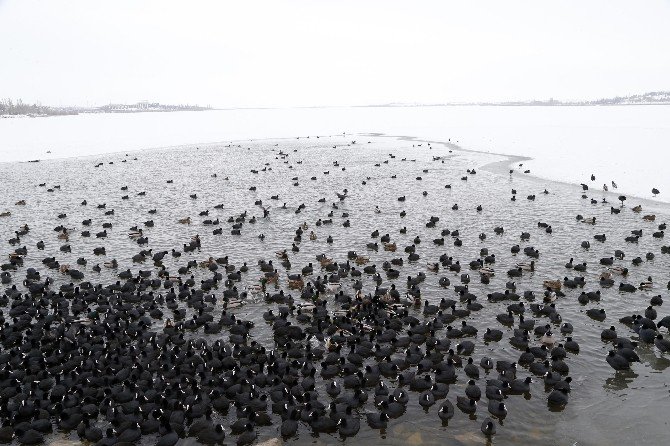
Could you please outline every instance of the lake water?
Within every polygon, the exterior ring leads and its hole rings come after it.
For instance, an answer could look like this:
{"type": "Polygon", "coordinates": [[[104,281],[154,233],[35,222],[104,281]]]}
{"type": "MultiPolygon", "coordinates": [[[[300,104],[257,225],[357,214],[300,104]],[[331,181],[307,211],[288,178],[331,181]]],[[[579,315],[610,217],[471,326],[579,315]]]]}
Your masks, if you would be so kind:
{"type": "MultiPolygon", "coordinates": [[[[443,297],[459,300],[453,289],[461,275],[443,268],[436,274],[425,267],[445,253],[459,260],[473,277],[469,289],[485,307],[464,320],[479,329],[472,358],[516,361],[521,352],[508,343],[512,331],[495,321],[511,302],[487,302],[486,294],[507,288],[506,271],[529,258],[509,252],[512,245],[534,246],[541,251],[535,271],[514,279],[519,294],[528,289],[540,296],[543,280],[583,275],[588,280],[584,291],[602,290],[601,302],[577,303],[578,288],[555,302],[564,322],[570,322],[582,351],[566,356],[573,382],[568,405],[558,412],[547,407],[548,388],[536,377],[529,395],[507,397],[508,417],[499,421],[492,444],[608,445],[618,443],[663,444],[667,438],[667,409],[670,359],[648,344],[637,348],[642,361],[627,372],[614,372],[604,359],[612,345],[600,341],[600,331],[614,324],[620,335],[637,339],[636,333],[617,321],[623,316],[644,311],[652,295],[666,295],[670,257],[659,250],[665,240],[651,237],[659,223],[670,220],[670,211],[664,203],[631,198],[618,216],[610,213],[610,205],[617,206],[616,196],[607,195],[610,204],[599,203],[605,194],[588,192],[598,203],[581,198],[581,188],[569,182],[591,182],[570,166],[575,156],[584,164],[597,157],[579,152],[590,147],[610,154],[601,164],[584,165],[583,174],[616,179],[622,189],[650,196],[621,172],[664,190],[661,169],[642,171],[643,158],[661,157],[668,140],[667,107],[573,108],[509,108],[455,107],[447,108],[387,108],[256,110],[124,115],[86,115],[60,118],[0,120],[2,150],[15,160],[44,159],[39,163],[0,163],[1,211],[10,210],[12,216],[0,218],[0,253],[3,259],[16,248],[5,243],[24,222],[32,228],[19,245],[29,247],[23,266],[14,273],[13,282],[20,287],[28,266],[55,280],[54,290],[71,279],[42,265],[48,255],[74,267],[79,256],[88,259],[87,266],[77,266],[92,283],[110,284],[125,269],[158,271],[150,262],[139,264],[130,260],[140,249],[179,250],[195,233],[200,235],[203,248],[175,259],[168,255],[163,265],[174,273],[188,261],[228,255],[231,263],[251,265],[238,287],[254,285],[260,276],[257,260],[274,258],[274,252],[288,248],[293,269],[280,269],[280,288],[300,299],[283,279],[323,253],[344,264],[351,249],[368,256],[376,264],[404,256],[399,279],[389,280],[382,271],[383,287],[395,284],[404,292],[406,276],[427,273],[421,296],[436,305],[443,297]],[[507,174],[508,158],[425,141],[450,140],[464,148],[537,157],[524,163],[533,173],[567,182],[553,182],[522,174],[507,174]],[[599,288],[600,258],[612,256],[615,249],[624,249],[626,258],[615,263],[631,270],[627,278],[617,277],[614,288],[599,288]],[[495,275],[487,286],[467,266],[485,246],[496,255],[495,275]],[[366,250],[373,229],[390,234],[399,252],[366,250]],[[617,291],[619,281],[638,284],[653,275],[655,289],[628,294],[617,291]],[[239,236],[231,235],[228,219],[245,211],[258,218],[255,224],[245,222],[239,236]],[[80,237],[82,219],[92,218],[91,234],[102,230],[102,223],[113,223],[106,239],[80,237]],[[317,235],[316,241],[303,236],[299,252],[291,252],[296,227],[305,221],[317,235]],[[62,252],[53,228],[60,223],[71,229],[71,253],[62,252]],[[433,243],[442,229],[459,230],[463,246],[455,246],[449,235],[443,247],[433,243]],[[142,248],[128,237],[128,227],[143,227],[150,243],[142,248]],[[484,344],[481,337],[487,327],[503,329],[503,341],[484,344]],[[569,257],[589,263],[584,274],[565,269],[569,257]],[[418,236],[418,262],[408,262],[404,249],[418,236]],[[584,313],[590,308],[605,308],[607,320],[597,323],[584,313]],[[115,258],[120,267],[94,272],[92,267],[115,258]],[[638,243],[624,243],[632,228],[645,231],[638,243]],[[633,267],[631,259],[652,252],[656,258],[633,267]],[[596,216],[596,227],[577,222],[575,215],[596,216]],[[625,145],[644,140],[626,163],[625,145]],[[440,277],[449,277],[452,285],[445,290],[437,284],[440,277]],[[540,221],[551,224],[554,233],[548,234],[536,224],[540,221]],[[340,203],[334,193],[348,188],[348,198],[340,203]],[[640,215],[655,212],[656,222],[643,222],[640,215]],[[106,246],[106,256],[93,256],[94,247],[106,246]],[[425,226],[432,215],[441,218],[435,228],[425,226]],[[256,199],[271,210],[265,220],[256,199]],[[605,244],[594,241],[595,234],[607,233],[605,244]],[[531,233],[528,243],[518,239],[522,230],[531,233]],[[178,224],[178,218],[192,217],[192,225],[178,224]],[[365,136],[373,131],[402,137],[365,136]],[[634,204],[643,204],[643,214],[630,211],[634,204]],[[202,224],[206,218],[221,220],[216,226],[202,224]],[[334,224],[317,226],[317,220],[330,218],[334,224]],[[580,247],[582,239],[592,242],[589,251],[580,247]],[[44,252],[34,248],[39,240],[46,242],[44,252]],[[249,140],[235,145],[212,141],[249,140]],[[505,227],[504,235],[494,235],[495,226],[505,227]],[[517,189],[519,199],[511,202],[511,189],[517,189]],[[142,226],[149,218],[155,221],[154,228],[142,226]],[[307,206],[299,215],[294,211],[302,202],[307,206]],[[295,135],[334,135],[307,138],[295,135]],[[222,236],[211,232],[221,226],[222,236]],[[24,198],[26,206],[14,205],[24,198]]],[[[425,411],[418,405],[418,393],[412,391],[406,413],[382,432],[368,427],[363,414],[360,433],[348,444],[488,444],[478,428],[488,413],[484,396],[475,417],[459,412],[444,426],[436,415],[442,401],[425,411]]],[[[261,299],[250,299],[234,314],[255,323],[254,340],[273,349],[272,330],[260,317],[269,306],[261,299]]],[[[315,434],[303,423],[294,444],[341,444],[339,435],[315,434]]],[[[457,395],[463,395],[467,380],[461,369],[446,398],[455,403],[457,395]]],[[[273,427],[258,428],[260,440],[277,437],[278,416],[273,427]]],[[[183,277],[193,274],[196,283],[212,275],[205,268],[194,268],[183,277]]],[[[204,336],[201,329],[187,335],[212,341],[229,335],[204,336]]],[[[354,279],[342,278],[342,289],[353,295],[354,279]]],[[[363,293],[374,292],[375,283],[365,276],[363,293]]],[[[326,403],[325,382],[317,377],[317,388],[326,403]]],[[[217,418],[227,426],[236,419],[234,409],[227,417],[217,418]]],[[[478,385],[498,375],[481,373],[478,385]]],[[[666,304],[658,308],[659,319],[667,314],[666,304]]],[[[549,319],[528,314],[543,326],[549,319]]],[[[164,321],[156,320],[152,329],[160,330],[164,321]]],[[[360,412],[377,410],[369,402],[360,412]]],[[[518,378],[531,375],[520,366],[518,378]]],[[[554,324],[559,343],[566,340],[554,324]]],[[[420,309],[409,312],[423,321],[420,309]]],[[[212,314],[219,317],[220,300],[212,314]]],[[[398,380],[387,379],[392,389],[398,380]]],[[[330,311],[338,307],[329,299],[330,311]]]]}
{"type": "Polygon", "coordinates": [[[0,119],[0,161],[18,161],[76,156],[192,144],[254,139],[349,133],[378,133],[416,137],[429,140],[457,142],[463,148],[532,158],[521,170],[530,169],[532,174],[542,178],[575,183],[586,183],[598,189],[614,180],[619,187],[619,192],[652,199],[651,188],[656,187],[662,192],[656,199],[670,203],[670,177],[661,166],[670,161],[670,106],[644,106],[594,107],[499,107],[477,106],[315,108],[226,110],[199,112],[124,114],[101,114],[29,119],[0,119]],[[595,174],[596,182],[590,182],[590,174],[595,174]]]}

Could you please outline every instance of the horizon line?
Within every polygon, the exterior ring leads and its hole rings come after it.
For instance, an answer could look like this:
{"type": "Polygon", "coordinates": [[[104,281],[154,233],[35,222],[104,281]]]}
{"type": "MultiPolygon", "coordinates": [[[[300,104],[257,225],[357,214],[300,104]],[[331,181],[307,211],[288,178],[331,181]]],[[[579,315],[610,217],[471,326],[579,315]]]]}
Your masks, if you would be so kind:
{"type": "Polygon", "coordinates": [[[416,107],[465,106],[582,106],[605,105],[670,105],[670,90],[661,90],[623,96],[618,96],[588,100],[558,100],[554,98],[498,101],[473,101],[435,102],[395,102],[364,104],[335,104],[313,105],[269,105],[247,106],[219,106],[192,104],[188,103],[174,104],[143,100],[130,103],[118,102],[110,102],[100,105],[85,106],[79,105],[44,105],[40,101],[24,103],[21,98],[13,100],[9,98],[0,99],[0,102],[9,101],[21,101],[24,105],[60,109],[98,110],[111,105],[131,106],[144,103],[157,104],[164,107],[191,107],[205,109],[198,111],[217,110],[246,110],[281,109],[319,108],[353,108],[416,107]],[[665,96],[660,99],[645,102],[644,98],[655,96],[665,96]],[[637,102],[625,102],[634,98],[637,102]]]}

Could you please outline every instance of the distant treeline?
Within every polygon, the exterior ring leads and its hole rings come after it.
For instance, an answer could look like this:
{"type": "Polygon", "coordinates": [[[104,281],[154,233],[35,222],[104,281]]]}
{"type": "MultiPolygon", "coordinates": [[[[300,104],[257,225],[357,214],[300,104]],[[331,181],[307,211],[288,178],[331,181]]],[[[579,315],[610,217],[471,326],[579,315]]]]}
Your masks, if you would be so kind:
{"type": "Polygon", "coordinates": [[[80,107],[61,107],[45,106],[38,104],[28,104],[19,99],[15,101],[11,99],[0,100],[0,115],[29,116],[42,116],[75,115],[81,113],[128,113],[151,112],[192,111],[202,111],[212,109],[208,106],[203,107],[196,105],[168,105],[157,103],[150,103],[145,101],[134,104],[111,104],[98,107],[92,107],[88,108],[80,107]]]}
{"type": "Polygon", "coordinates": [[[561,101],[553,99],[546,100],[522,101],[495,103],[482,103],[477,105],[522,105],[538,105],[561,106],[561,105],[574,106],[607,105],[631,105],[654,104],[670,104],[670,92],[666,91],[657,91],[642,94],[626,96],[618,96],[610,98],[604,98],[596,100],[584,101],[561,101]]]}
{"type": "Polygon", "coordinates": [[[145,101],[132,104],[110,104],[98,107],[93,111],[97,112],[114,113],[133,112],[131,113],[140,112],[172,111],[202,111],[212,109],[208,106],[190,105],[169,105],[157,103],[151,103],[147,101],[145,101]]]}
{"type": "Polygon", "coordinates": [[[410,104],[402,103],[390,103],[374,105],[360,106],[358,107],[411,107],[440,106],[586,106],[609,105],[645,105],[649,104],[670,105],[670,91],[655,91],[641,94],[626,96],[619,96],[586,101],[565,101],[557,100],[552,98],[545,100],[514,101],[504,102],[468,102],[446,103],[414,103],[410,104]]]}
{"type": "Polygon", "coordinates": [[[634,95],[622,97],[618,96],[613,98],[608,98],[584,102],[585,104],[592,105],[608,105],[631,104],[643,104],[666,103],[670,102],[670,92],[666,91],[659,91],[655,92],[649,92],[644,94],[634,95]]]}
{"type": "Polygon", "coordinates": [[[20,99],[14,101],[11,99],[0,100],[0,115],[34,115],[41,116],[70,115],[79,113],[76,109],[45,106],[38,104],[29,104],[25,103],[20,99]]]}

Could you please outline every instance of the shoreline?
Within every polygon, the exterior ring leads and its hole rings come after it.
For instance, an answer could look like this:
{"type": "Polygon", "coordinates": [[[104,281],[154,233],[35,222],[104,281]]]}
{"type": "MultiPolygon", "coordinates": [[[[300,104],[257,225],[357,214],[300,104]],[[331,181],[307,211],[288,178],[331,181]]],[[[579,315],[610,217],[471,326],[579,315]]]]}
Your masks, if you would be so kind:
{"type": "MultiPolygon", "coordinates": [[[[393,135],[380,132],[360,132],[325,135],[314,135],[279,137],[239,139],[232,140],[194,143],[176,145],[149,147],[140,149],[115,151],[96,154],[36,159],[21,161],[0,161],[0,164],[18,163],[23,164],[37,164],[48,161],[58,161],[82,158],[90,158],[109,155],[121,155],[125,157],[130,157],[132,153],[157,151],[162,150],[173,150],[186,147],[198,148],[227,144],[233,144],[245,142],[274,141],[281,141],[297,139],[344,137],[348,135],[355,135],[379,138],[394,138],[401,141],[436,144],[442,145],[451,149],[468,153],[474,153],[505,158],[501,160],[495,161],[476,167],[489,172],[505,176],[514,163],[536,160],[532,157],[520,155],[493,152],[468,148],[452,142],[407,135],[393,135]]],[[[655,200],[628,193],[619,193],[590,188],[589,192],[598,191],[610,200],[609,204],[617,207],[619,195],[625,195],[638,201],[649,208],[667,212],[670,207],[670,202],[655,200]]],[[[539,183],[544,182],[567,185],[579,188],[579,183],[543,177],[534,173],[526,174],[515,169],[515,173],[539,183]]]]}
{"type": "Polygon", "coordinates": [[[210,108],[197,110],[129,110],[105,111],[84,111],[71,113],[53,114],[43,114],[31,115],[21,114],[17,115],[7,114],[0,114],[0,119],[29,118],[37,118],[71,116],[87,115],[92,114],[126,114],[159,113],[192,112],[215,111],[256,110],[310,109],[330,109],[353,108],[419,108],[424,107],[428,108],[451,107],[617,107],[640,106],[670,106],[670,102],[642,102],[638,103],[622,103],[600,104],[578,103],[482,103],[424,104],[383,104],[349,105],[309,106],[291,106],[281,107],[263,106],[210,108]]]}
{"type": "MultiPolygon", "coordinates": [[[[429,140],[417,137],[397,135],[388,135],[381,133],[362,134],[377,137],[390,137],[408,141],[424,142],[434,144],[441,144],[456,150],[472,153],[502,157],[505,159],[488,163],[477,167],[479,169],[503,176],[506,176],[509,169],[516,163],[534,160],[535,158],[527,156],[491,152],[473,149],[465,148],[455,143],[449,142],[429,140]]],[[[599,189],[593,189],[589,188],[589,192],[596,191],[605,195],[609,199],[613,199],[608,203],[616,208],[618,208],[618,195],[625,195],[629,198],[633,198],[648,207],[666,212],[670,211],[670,202],[655,200],[628,193],[618,193],[610,191],[606,192],[599,189]]],[[[562,181],[558,179],[546,178],[533,173],[526,174],[520,171],[515,169],[515,173],[538,183],[542,181],[557,184],[561,184],[571,186],[577,189],[581,192],[580,184],[567,181],[562,181]]]]}
{"type": "Polygon", "coordinates": [[[104,111],[85,111],[80,109],[80,110],[71,112],[57,113],[33,114],[0,114],[0,119],[38,118],[43,118],[84,115],[103,114],[128,114],[151,113],[163,113],[186,112],[197,112],[218,110],[220,109],[196,109],[190,110],[186,109],[180,110],[162,110],[158,109],[150,110],[126,110],[104,111]]]}

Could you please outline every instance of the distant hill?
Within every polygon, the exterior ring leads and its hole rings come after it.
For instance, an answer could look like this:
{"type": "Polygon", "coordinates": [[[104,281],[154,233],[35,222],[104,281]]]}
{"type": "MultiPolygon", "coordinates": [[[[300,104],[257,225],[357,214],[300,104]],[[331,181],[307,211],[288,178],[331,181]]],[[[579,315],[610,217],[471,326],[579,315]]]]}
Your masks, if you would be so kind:
{"type": "Polygon", "coordinates": [[[560,106],[564,105],[575,106],[613,105],[634,105],[657,104],[670,104],[670,91],[660,91],[658,92],[650,92],[642,94],[627,96],[618,96],[611,98],[606,98],[589,101],[560,101],[552,99],[543,101],[539,100],[520,102],[482,103],[477,105],[537,105],[560,106]]]}

